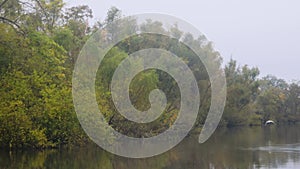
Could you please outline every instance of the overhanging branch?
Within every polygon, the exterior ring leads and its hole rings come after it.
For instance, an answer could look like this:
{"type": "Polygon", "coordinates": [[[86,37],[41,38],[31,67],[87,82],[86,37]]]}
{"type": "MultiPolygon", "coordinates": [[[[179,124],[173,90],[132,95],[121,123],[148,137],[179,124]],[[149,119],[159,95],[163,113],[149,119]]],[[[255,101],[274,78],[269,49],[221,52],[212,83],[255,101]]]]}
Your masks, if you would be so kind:
{"type": "Polygon", "coordinates": [[[0,16],[0,21],[1,21],[10,25],[14,28],[17,28],[20,32],[21,30],[22,34],[26,34],[25,33],[22,29],[20,25],[16,23],[16,22],[4,17],[0,16]]]}

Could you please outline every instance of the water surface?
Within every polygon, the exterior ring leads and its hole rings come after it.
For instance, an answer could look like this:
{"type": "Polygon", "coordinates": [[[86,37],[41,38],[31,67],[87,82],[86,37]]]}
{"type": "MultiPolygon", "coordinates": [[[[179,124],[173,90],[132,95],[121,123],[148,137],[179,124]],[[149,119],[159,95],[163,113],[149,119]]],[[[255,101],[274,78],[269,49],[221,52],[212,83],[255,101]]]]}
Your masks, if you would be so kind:
{"type": "Polygon", "coordinates": [[[0,169],[53,169],[81,169],[85,168],[92,169],[96,168],[103,169],[248,169],[256,168],[261,169],[273,168],[288,169],[293,168],[297,169],[300,168],[300,126],[274,126],[272,127],[232,128],[228,129],[224,128],[219,128],[211,138],[205,144],[198,144],[197,140],[199,136],[193,135],[188,137],[181,143],[171,150],[158,156],[144,159],[130,159],[112,155],[93,144],[84,147],[68,149],[64,148],[57,150],[33,151],[28,150],[20,151],[12,151],[0,150],[0,169]]]}

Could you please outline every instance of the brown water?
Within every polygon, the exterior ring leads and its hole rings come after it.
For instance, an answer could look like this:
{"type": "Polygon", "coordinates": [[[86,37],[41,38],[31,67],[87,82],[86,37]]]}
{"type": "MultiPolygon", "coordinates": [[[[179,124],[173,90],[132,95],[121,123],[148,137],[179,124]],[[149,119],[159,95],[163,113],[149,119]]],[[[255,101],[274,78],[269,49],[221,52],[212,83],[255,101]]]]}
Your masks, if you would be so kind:
{"type": "Polygon", "coordinates": [[[48,150],[40,152],[36,151],[16,151],[12,152],[0,150],[0,169],[42,169],[46,168],[53,169],[92,169],[96,168],[103,169],[204,169],[208,168],[213,169],[236,169],[259,168],[263,169],[268,168],[281,168],[279,169],[291,168],[300,169],[300,126],[284,126],[278,127],[274,126],[272,127],[233,128],[230,129],[220,128],[215,133],[205,144],[198,144],[196,135],[188,137],[181,143],[171,150],[158,156],[144,159],[131,159],[115,156],[103,150],[95,145],[90,145],[85,147],[69,149],[52,150],[48,150]]]}

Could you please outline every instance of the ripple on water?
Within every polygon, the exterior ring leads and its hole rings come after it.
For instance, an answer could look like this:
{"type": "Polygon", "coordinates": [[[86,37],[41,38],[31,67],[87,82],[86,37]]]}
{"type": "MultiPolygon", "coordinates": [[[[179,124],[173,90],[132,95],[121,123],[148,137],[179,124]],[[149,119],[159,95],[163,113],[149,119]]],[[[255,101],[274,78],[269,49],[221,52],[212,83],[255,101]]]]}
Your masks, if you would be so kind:
{"type": "Polygon", "coordinates": [[[240,148],[241,150],[256,151],[260,151],[273,152],[277,152],[279,153],[281,152],[285,153],[283,152],[290,153],[300,153],[300,143],[295,143],[297,144],[291,144],[271,145],[255,147],[245,148],[240,148]]]}

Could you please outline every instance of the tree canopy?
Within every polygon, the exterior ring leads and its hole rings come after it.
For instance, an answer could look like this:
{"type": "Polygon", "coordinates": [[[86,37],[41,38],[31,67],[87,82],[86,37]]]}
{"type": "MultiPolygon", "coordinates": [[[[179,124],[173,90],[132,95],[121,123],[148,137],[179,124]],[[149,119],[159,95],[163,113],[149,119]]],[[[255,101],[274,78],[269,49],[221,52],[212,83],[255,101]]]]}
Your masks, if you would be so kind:
{"type": "MultiPolygon", "coordinates": [[[[208,41],[204,36],[194,37],[190,33],[181,31],[176,24],[168,30],[163,27],[162,23],[150,20],[139,25],[134,18],[123,18],[120,10],[114,7],[109,10],[106,18],[91,25],[89,21],[93,16],[92,10],[88,6],[84,5],[67,8],[62,0],[0,0],[0,143],[0,147],[32,147],[36,148],[55,147],[66,144],[83,144],[89,140],[83,131],[77,119],[72,100],[72,74],[75,63],[82,47],[92,34],[100,28],[104,29],[97,37],[105,41],[113,41],[121,35],[128,35],[138,30],[142,33],[151,30],[159,30],[192,46],[210,60],[207,64],[212,64],[221,69],[222,65],[222,59],[219,53],[213,49],[213,43],[208,41]]],[[[158,88],[165,92],[168,100],[167,107],[161,117],[149,124],[136,125],[119,114],[115,109],[111,97],[109,85],[115,69],[129,54],[145,47],[159,47],[176,53],[189,67],[196,78],[201,95],[201,104],[195,128],[201,127],[204,123],[210,106],[211,90],[210,80],[207,72],[201,61],[184,45],[178,45],[178,41],[161,37],[143,35],[131,37],[122,41],[109,51],[97,73],[96,86],[98,104],[108,123],[118,131],[127,135],[138,137],[149,137],[162,132],[170,127],[176,119],[180,105],[180,92],[175,80],[165,72],[153,69],[142,72],[135,77],[130,88],[130,95],[133,105],[140,110],[147,110],[150,106],[148,97],[151,90],[158,88]]],[[[221,124],[225,126],[250,125],[260,125],[270,119],[275,120],[277,124],[296,123],[300,121],[300,82],[290,83],[271,75],[259,78],[259,68],[252,68],[246,65],[240,66],[232,59],[225,67],[227,83],[227,101],[221,124]]]]}

